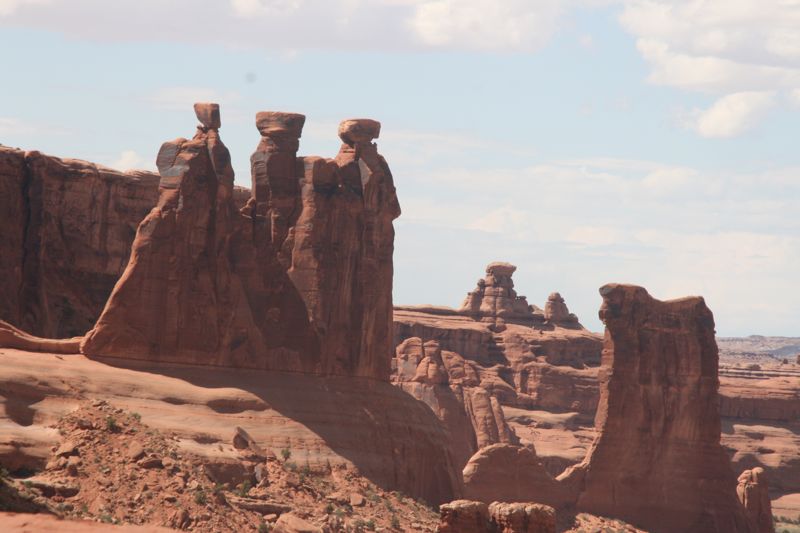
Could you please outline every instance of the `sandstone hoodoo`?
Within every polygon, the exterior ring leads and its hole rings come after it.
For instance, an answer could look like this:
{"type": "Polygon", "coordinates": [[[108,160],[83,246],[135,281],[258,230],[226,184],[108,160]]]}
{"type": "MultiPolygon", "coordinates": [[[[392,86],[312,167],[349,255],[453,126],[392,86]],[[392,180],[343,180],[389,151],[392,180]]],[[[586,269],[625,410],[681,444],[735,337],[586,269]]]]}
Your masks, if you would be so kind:
{"type": "Polygon", "coordinates": [[[736,492],[740,501],[746,510],[748,515],[757,526],[758,533],[774,533],[775,529],[773,521],[771,503],[769,493],[769,487],[766,475],[763,468],[758,467],[745,471],[739,476],[736,492]]]}
{"type": "MultiPolygon", "coordinates": [[[[393,365],[392,381],[410,394],[428,404],[450,430],[457,462],[462,466],[482,447],[497,443],[518,444],[519,439],[507,422],[504,411],[508,409],[551,409],[582,413],[589,425],[597,403],[596,368],[590,368],[599,362],[601,339],[581,326],[574,315],[569,314],[562,299],[550,298],[557,306],[549,321],[540,308],[528,304],[526,298],[515,293],[512,277],[517,267],[506,262],[494,262],[487,266],[485,276],[459,309],[428,306],[397,306],[394,311],[394,330],[397,347],[393,365]]],[[[557,457],[552,463],[561,471],[565,465],[563,459],[557,457]]],[[[566,450],[562,447],[547,453],[563,454],[566,450]]],[[[581,455],[571,458],[570,465],[581,460],[581,455]]]]}
{"type": "Polygon", "coordinates": [[[360,376],[388,379],[389,361],[380,355],[388,352],[390,339],[393,232],[392,222],[400,213],[391,174],[372,140],[380,132],[377,121],[351,120],[341,123],[342,148],[334,160],[295,156],[305,117],[295,113],[259,112],[255,123],[263,137],[251,159],[253,183],[252,197],[240,213],[234,200],[230,155],[219,136],[219,107],[215,104],[197,104],[194,108],[200,123],[193,140],[179,139],[163,144],[157,161],[161,177],[159,203],[139,226],[130,261],[94,328],[87,336],[82,348],[87,355],[173,362],[360,376]]]}
{"type": "Polygon", "coordinates": [[[736,482],[727,456],[720,443],[720,420],[718,400],[718,352],[714,337],[714,318],[701,297],[692,297],[662,302],[653,298],[641,287],[612,284],[600,288],[603,301],[600,316],[606,326],[600,382],[601,398],[596,420],[598,436],[583,464],[567,476],[582,477],[578,508],[596,514],[621,518],[654,532],[752,532],[753,526],[735,495],[736,482]]]}

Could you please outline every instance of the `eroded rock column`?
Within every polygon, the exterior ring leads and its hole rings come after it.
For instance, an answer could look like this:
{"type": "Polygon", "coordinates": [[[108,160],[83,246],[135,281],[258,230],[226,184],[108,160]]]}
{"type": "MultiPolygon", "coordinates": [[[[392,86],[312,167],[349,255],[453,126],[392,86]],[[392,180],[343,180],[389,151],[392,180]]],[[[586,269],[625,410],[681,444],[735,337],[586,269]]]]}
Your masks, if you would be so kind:
{"type": "Polygon", "coordinates": [[[714,317],[701,297],[691,297],[664,302],[654,299],[641,287],[611,284],[599,289],[604,301],[599,315],[606,327],[600,375],[601,397],[596,419],[599,435],[583,464],[563,479],[568,485],[584,474],[577,509],[600,515],[618,517],[654,532],[753,532],[754,528],[736,497],[736,483],[728,457],[720,444],[720,419],[718,403],[718,353],[714,335],[714,317]]]}

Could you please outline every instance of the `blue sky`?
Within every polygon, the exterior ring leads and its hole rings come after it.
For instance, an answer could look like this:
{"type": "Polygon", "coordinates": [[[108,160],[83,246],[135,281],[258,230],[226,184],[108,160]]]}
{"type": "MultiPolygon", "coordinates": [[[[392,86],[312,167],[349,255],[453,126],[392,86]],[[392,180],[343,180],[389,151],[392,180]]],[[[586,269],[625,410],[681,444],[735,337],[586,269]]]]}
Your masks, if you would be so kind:
{"type": "Polygon", "coordinates": [[[622,0],[234,0],[202,1],[0,0],[0,46],[6,52],[0,89],[0,143],[122,168],[151,168],[162,141],[194,134],[193,102],[211,100],[222,104],[223,138],[233,155],[238,184],[249,184],[248,158],[258,141],[253,115],[260,110],[297,111],[307,115],[300,153],[333,156],[339,147],[335,126],[346,117],[371,117],[383,122],[379,146],[393,170],[404,214],[396,223],[395,302],[458,305],[491,260],[517,263],[516,289],[539,305],[556,289],[589,328],[600,331],[598,286],[611,281],[639,283],[660,299],[696,294],[705,296],[722,335],[800,335],[800,149],[800,0],[622,0]]]}

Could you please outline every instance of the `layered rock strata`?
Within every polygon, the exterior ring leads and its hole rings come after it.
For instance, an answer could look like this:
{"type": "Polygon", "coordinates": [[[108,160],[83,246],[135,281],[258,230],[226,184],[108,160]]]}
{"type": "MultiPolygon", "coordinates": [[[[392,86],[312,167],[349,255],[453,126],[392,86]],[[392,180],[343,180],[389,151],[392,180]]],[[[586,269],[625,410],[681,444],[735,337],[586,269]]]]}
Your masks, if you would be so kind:
{"type": "Polygon", "coordinates": [[[401,389],[427,404],[439,418],[452,436],[452,450],[456,464],[459,470],[478,449],[498,442],[517,443],[517,439],[506,423],[499,400],[480,384],[480,368],[474,363],[453,352],[442,351],[437,341],[422,342],[418,337],[412,337],[398,345],[393,363],[393,382],[401,389]]]}
{"type": "Polygon", "coordinates": [[[240,214],[233,198],[233,174],[228,151],[218,136],[219,118],[215,103],[195,106],[200,125],[192,140],[180,139],[163,144],[157,160],[161,177],[159,203],[139,226],[130,261],[94,328],[83,343],[84,354],[97,356],[369,377],[386,380],[389,373],[389,359],[380,356],[390,349],[393,221],[400,213],[390,170],[372,142],[380,130],[376,121],[354,120],[343,122],[339,133],[344,142],[335,160],[295,156],[304,118],[298,114],[266,112],[257,114],[256,124],[263,137],[252,159],[253,195],[240,214]]]}
{"type": "MultiPolygon", "coordinates": [[[[34,335],[53,338],[71,337],[85,334],[96,322],[113,288],[128,263],[131,247],[138,225],[155,205],[159,195],[159,175],[148,171],[119,171],[86,161],[49,156],[36,151],[26,151],[0,146],[0,273],[0,319],[34,335]]],[[[250,195],[247,189],[234,187],[236,205],[243,205],[250,195]]]]}
{"type": "Polygon", "coordinates": [[[84,334],[92,326],[126,264],[137,225],[156,202],[158,176],[149,172],[120,172],[84,161],[51,157],[35,151],[25,152],[0,146],[0,215],[2,222],[0,233],[0,318],[32,334],[45,337],[67,337],[84,334]]]}
{"type": "Polygon", "coordinates": [[[596,419],[598,436],[583,464],[565,476],[564,483],[572,483],[579,477],[580,494],[577,503],[579,509],[600,515],[619,517],[652,531],[749,532],[754,528],[736,497],[735,482],[728,457],[720,444],[720,419],[718,401],[718,354],[714,336],[714,317],[700,296],[663,302],[654,299],[641,287],[611,284],[599,289],[604,301],[599,315],[606,326],[600,382],[601,397],[596,419]]]}

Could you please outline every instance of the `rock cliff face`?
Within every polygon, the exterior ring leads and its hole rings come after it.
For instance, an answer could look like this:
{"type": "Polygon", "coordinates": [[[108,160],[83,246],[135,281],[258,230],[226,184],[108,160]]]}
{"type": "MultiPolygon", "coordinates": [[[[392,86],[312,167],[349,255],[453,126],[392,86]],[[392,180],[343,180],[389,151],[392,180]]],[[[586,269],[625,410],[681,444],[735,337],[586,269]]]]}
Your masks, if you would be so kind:
{"type": "Polygon", "coordinates": [[[378,122],[363,120],[344,121],[339,132],[344,143],[336,160],[295,157],[304,117],[298,114],[259,112],[256,122],[263,138],[252,158],[253,196],[239,213],[233,197],[233,175],[229,154],[219,137],[219,111],[215,104],[198,104],[195,111],[201,123],[194,138],[164,143],[159,154],[160,192],[158,204],[139,226],[130,261],[93,330],[87,336],[82,348],[87,355],[147,360],[346,375],[388,379],[390,334],[393,233],[392,220],[400,214],[390,171],[371,140],[379,134],[378,122]]]}
{"type": "MultiPolygon", "coordinates": [[[[0,146],[0,273],[0,318],[34,335],[55,338],[83,335],[93,327],[117,281],[127,265],[137,226],[158,201],[159,175],[145,171],[122,172],[85,161],[53,157],[34,151],[26,151],[0,146]]],[[[246,189],[234,187],[236,205],[242,205],[250,195],[246,189]]]]}
{"type": "Polygon", "coordinates": [[[34,151],[28,153],[0,146],[0,216],[3,220],[0,235],[0,268],[4,274],[0,280],[0,318],[35,335],[47,337],[68,337],[82,334],[92,327],[115,283],[125,267],[137,225],[156,202],[158,175],[139,171],[124,173],[83,161],[50,157],[34,151]]]}
{"type": "Polygon", "coordinates": [[[518,443],[516,437],[507,425],[499,400],[480,385],[480,369],[476,363],[464,359],[454,352],[442,351],[436,341],[423,342],[418,337],[411,337],[396,347],[396,355],[392,362],[393,370],[393,382],[401,389],[427,404],[439,418],[452,436],[451,446],[457,468],[462,468],[476,451],[485,446],[500,442],[507,443],[518,443]]]}
{"type": "Polygon", "coordinates": [[[720,444],[720,420],[718,402],[718,354],[714,336],[714,319],[702,298],[694,297],[664,302],[653,299],[641,286],[607,285],[600,289],[603,300],[600,316],[606,327],[600,382],[601,397],[596,420],[599,434],[581,468],[584,474],[578,508],[593,513],[622,518],[653,531],[750,532],[753,528],[735,494],[735,482],[728,458],[720,444]]]}

